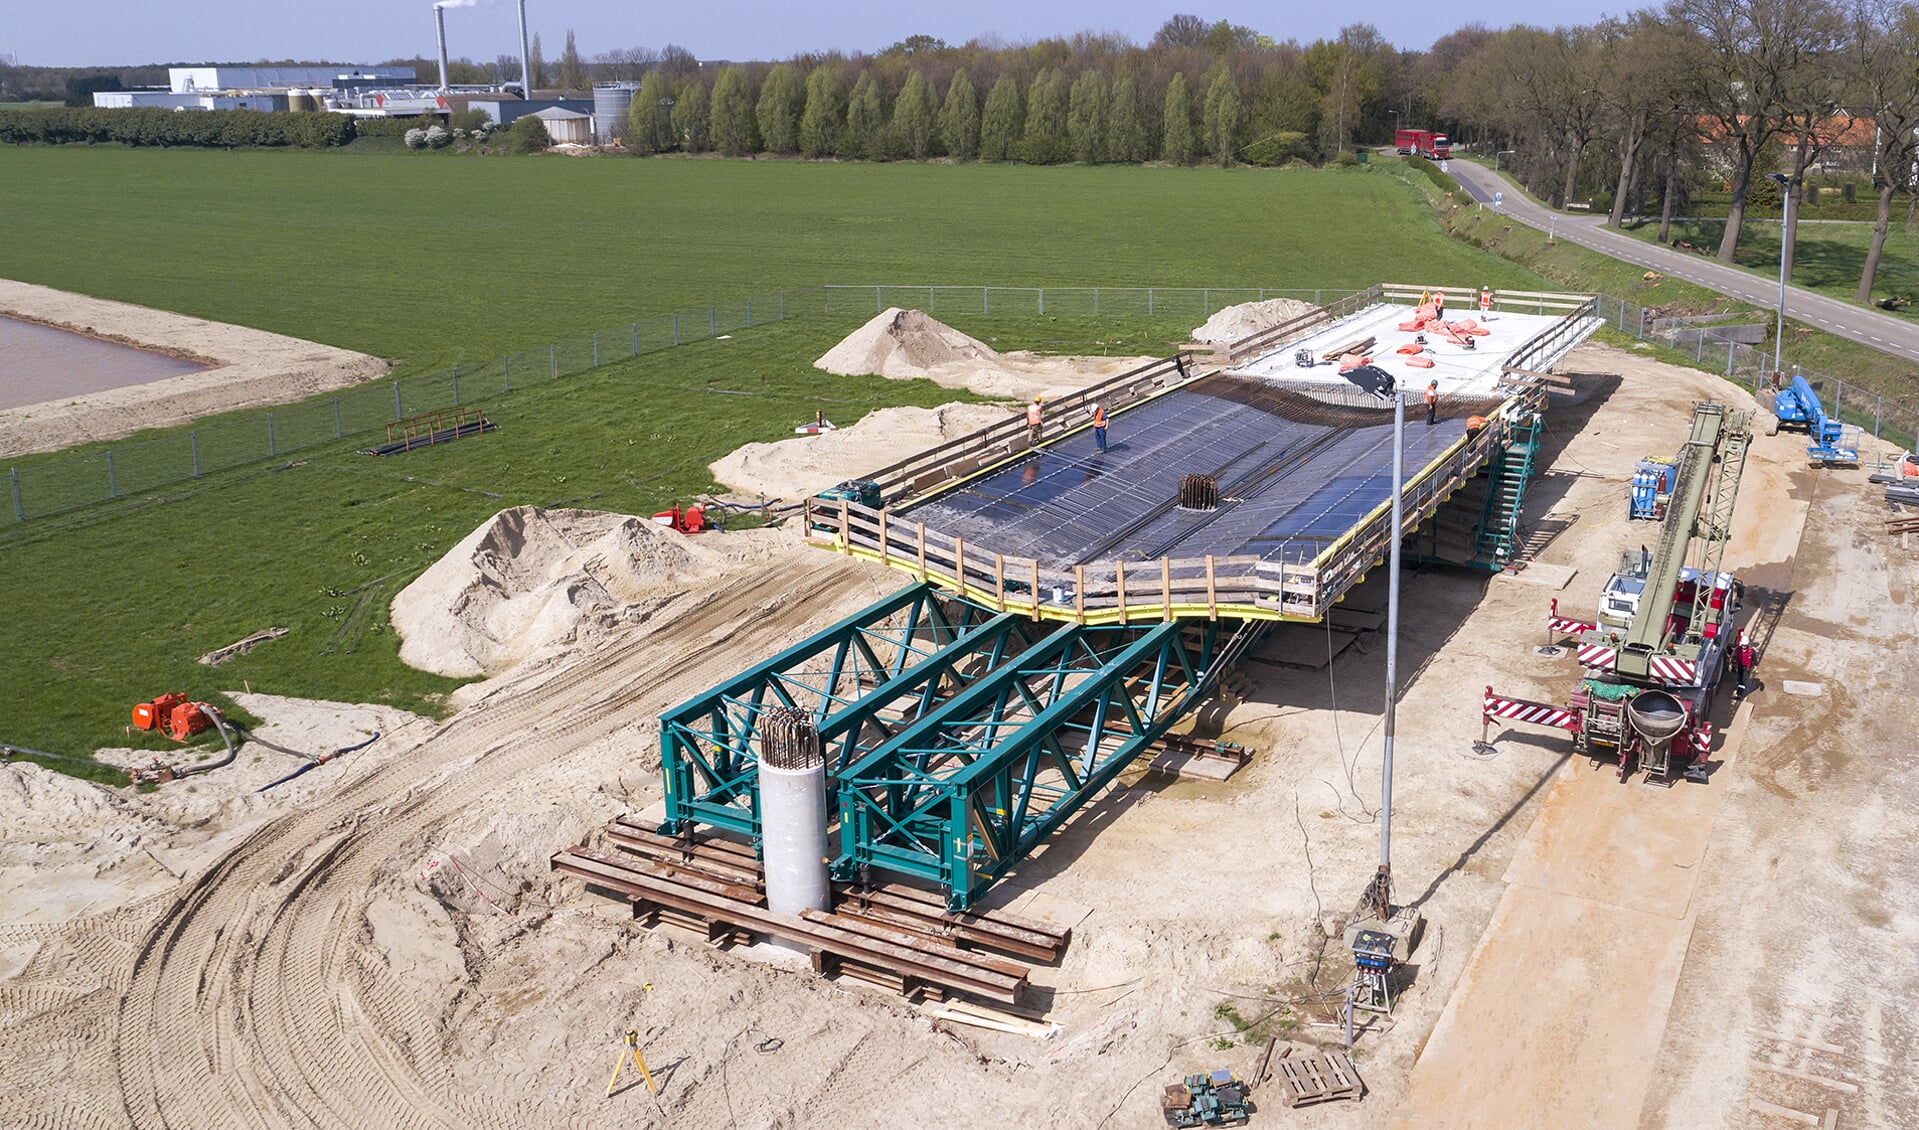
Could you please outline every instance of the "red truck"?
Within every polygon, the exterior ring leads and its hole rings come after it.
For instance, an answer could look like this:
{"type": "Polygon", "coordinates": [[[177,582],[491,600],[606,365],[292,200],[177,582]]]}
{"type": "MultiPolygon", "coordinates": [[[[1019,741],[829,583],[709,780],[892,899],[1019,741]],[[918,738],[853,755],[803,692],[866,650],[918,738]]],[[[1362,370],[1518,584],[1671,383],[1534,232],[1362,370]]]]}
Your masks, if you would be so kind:
{"type": "Polygon", "coordinates": [[[1417,155],[1430,160],[1447,160],[1450,155],[1450,142],[1446,135],[1425,130],[1409,129],[1398,129],[1395,138],[1396,152],[1401,155],[1417,155]]]}

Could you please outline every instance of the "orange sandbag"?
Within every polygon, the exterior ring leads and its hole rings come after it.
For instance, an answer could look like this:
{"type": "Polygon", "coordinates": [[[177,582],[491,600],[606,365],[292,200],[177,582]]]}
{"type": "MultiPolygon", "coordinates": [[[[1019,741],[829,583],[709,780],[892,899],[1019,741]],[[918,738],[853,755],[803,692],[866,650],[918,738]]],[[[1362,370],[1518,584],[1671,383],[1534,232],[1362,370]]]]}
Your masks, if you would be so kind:
{"type": "Polygon", "coordinates": [[[1452,324],[1457,331],[1474,336],[1490,336],[1491,330],[1481,326],[1474,319],[1465,319],[1452,324]]]}
{"type": "Polygon", "coordinates": [[[1433,368],[1435,363],[1432,359],[1421,356],[1409,358],[1406,363],[1409,367],[1420,368],[1433,368]]]}
{"type": "Polygon", "coordinates": [[[1429,321],[1434,319],[1436,315],[1436,311],[1434,306],[1431,302],[1427,302],[1420,305],[1416,310],[1416,316],[1420,319],[1429,321]]]}
{"type": "Polygon", "coordinates": [[[1403,332],[1418,332],[1424,329],[1426,324],[1423,320],[1415,320],[1396,324],[1396,330],[1403,332]]]}
{"type": "Polygon", "coordinates": [[[1339,370],[1343,372],[1347,370],[1372,363],[1373,358],[1369,356],[1363,356],[1355,354],[1344,354],[1339,360],[1339,370]]]}
{"type": "Polygon", "coordinates": [[[1416,355],[1422,353],[1425,347],[1416,343],[1407,343],[1397,348],[1396,352],[1402,354],[1407,354],[1416,355]]]}

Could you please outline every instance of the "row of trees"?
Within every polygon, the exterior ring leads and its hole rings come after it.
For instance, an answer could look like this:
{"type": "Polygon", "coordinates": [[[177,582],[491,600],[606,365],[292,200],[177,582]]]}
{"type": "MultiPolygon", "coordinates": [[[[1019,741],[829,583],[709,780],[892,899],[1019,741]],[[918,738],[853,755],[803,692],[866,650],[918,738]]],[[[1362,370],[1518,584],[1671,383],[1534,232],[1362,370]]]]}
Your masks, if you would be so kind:
{"type": "Polygon", "coordinates": [[[673,87],[656,71],[644,77],[629,109],[624,145],[638,155],[680,150],[742,156],[760,152],[818,158],[913,159],[947,156],[962,160],[1023,161],[1035,164],[1213,160],[1225,165],[1241,159],[1271,165],[1312,155],[1304,131],[1273,129],[1248,144],[1248,108],[1229,72],[1217,67],[1199,90],[1190,89],[1183,73],[1175,72],[1161,91],[1148,93],[1134,74],[1122,72],[1109,86],[1103,73],[1089,69],[1069,80],[1061,68],[1042,69],[1023,90],[1012,74],[1001,74],[984,95],[963,66],[938,90],[917,70],[908,73],[897,94],[887,97],[872,72],[862,68],[849,86],[840,67],[822,64],[806,72],[784,62],[771,68],[755,88],[746,67],[724,67],[709,90],[699,81],[673,87]]]}
{"type": "MultiPolygon", "coordinates": [[[[1750,207],[1781,205],[1779,179],[1795,200],[1804,200],[1810,177],[1831,166],[1848,166],[1869,176],[1878,199],[1877,223],[1858,288],[1859,301],[1869,301],[1897,192],[1911,197],[1919,140],[1919,5],[1908,0],[1670,0],[1664,8],[1571,28],[1464,29],[1440,40],[1427,55],[1433,80],[1424,92],[1437,112],[1481,148],[1494,149],[1531,190],[1560,204],[1587,199],[1609,202],[1612,225],[1649,206],[1661,209],[1661,240],[1696,188],[1724,191],[1730,209],[1716,255],[1730,263],[1750,207]]],[[[1796,208],[1785,217],[1785,260],[1790,274],[1798,219],[1796,208]]]]}

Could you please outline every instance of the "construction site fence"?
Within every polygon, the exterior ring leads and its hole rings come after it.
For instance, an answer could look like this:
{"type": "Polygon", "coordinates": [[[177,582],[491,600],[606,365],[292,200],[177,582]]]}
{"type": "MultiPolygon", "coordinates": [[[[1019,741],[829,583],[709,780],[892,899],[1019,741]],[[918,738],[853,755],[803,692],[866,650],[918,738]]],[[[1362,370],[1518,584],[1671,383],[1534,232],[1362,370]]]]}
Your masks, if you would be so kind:
{"type": "Polygon", "coordinates": [[[1225,307],[1280,298],[1304,301],[1316,306],[1354,294],[1354,288],[1157,287],[1111,287],[1095,286],[1017,287],[939,285],[836,285],[825,285],[818,309],[829,315],[874,315],[891,308],[918,309],[934,317],[987,316],[1041,316],[1191,318],[1197,325],[1225,307]]]}
{"type": "Polygon", "coordinates": [[[215,421],[153,439],[124,442],[82,456],[8,469],[6,503],[0,503],[0,527],[100,502],[168,487],[220,471],[279,458],[363,434],[376,438],[388,424],[505,395],[516,389],[586,373],[607,364],[799,316],[819,314],[818,289],[767,293],[695,310],[628,323],[489,360],[401,378],[364,383],[328,396],[287,404],[265,412],[215,421]]]}
{"type": "MultiPolygon", "coordinates": [[[[1690,356],[1696,366],[1719,374],[1757,394],[1772,387],[1775,369],[1773,352],[1768,348],[1741,343],[1716,335],[1712,327],[1676,323],[1642,307],[1608,295],[1599,295],[1597,311],[1608,327],[1640,340],[1651,342],[1690,356]]],[[[1806,378],[1830,416],[1900,448],[1911,449],[1919,429],[1919,408],[1888,398],[1835,377],[1805,369],[1784,358],[1778,367],[1780,383],[1789,384],[1795,376],[1806,378]]]]}
{"type": "MultiPolygon", "coordinates": [[[[187,482],[210,473],[271,460],[378,430],[407,417],[484,401],[533,384],[574,376],[613,362],[796,317],[869,315],[894,306],[919,308],[934,316],[1066,316],[1191,318],[1196,326],[1224,307],[1285,297],[1331,309],[1311,312],[1232,346],[1235,361],[1263,341],[1284,341],[1314,325],[1380,300],[1412,301],[1431,288],[1399,283],[1365,288],[1161,287],[1023,287],[863,284],[790,289],[628,323],[486,361],[390,380],[370,382],[340,392],[145,440],[123,442],[85,455],[9,468],[0,527],[187,482]]],[[[1773,368],[1768,351],[1714,337],[1711,329],[1659,330],[1657,317],[1639,306],[1601,294],[1595,312],[1618,331],[1692,354],[1694,361],[1756,391],[1766,388],[1773,368]]],[[[1804,375],[1834,416],[1904,448],[1919,430],[1919,410],[1840,380],[1788,364],[1785,379],[1804,375]]],[[[1559,311],[1565,295],[1501,290],[1495,294],[1500,309],[1559,311]]],[[[1466,309],[1469,289],[1448,289],[1449,300],[1466,309]]]]}

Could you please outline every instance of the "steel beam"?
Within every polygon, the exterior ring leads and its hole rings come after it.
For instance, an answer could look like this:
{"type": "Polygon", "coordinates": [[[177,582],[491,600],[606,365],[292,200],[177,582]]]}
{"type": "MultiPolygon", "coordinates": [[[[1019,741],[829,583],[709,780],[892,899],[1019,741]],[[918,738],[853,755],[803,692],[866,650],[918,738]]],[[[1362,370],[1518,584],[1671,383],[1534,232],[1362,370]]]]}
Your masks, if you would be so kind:
{"type": "Polygon", "coordinates": [[[910,585],[661,716],[662,765],[667,812],[661,831],[674,835],[698,823],[758,836],[757,785],[758,724],[764,711],[776,706],[800,707],[814,713],[830,773],[836,773],[891,736],[901,717],[916,717],[1027,646],[1030,625],[1015,614],[998,614],[940,593],[928,584],[910,585]]]}
{"type": "Polygon", "coordinates": [[[1238,630],[1222,648],[1221,622],[1174,622],[1135,627],[1065,626],[924,716],[839,776],[841,850],[833,868],[842,879],[855,879],[872,867],[933,880],[947,888],[949,907],[965,909],[1198,702],[1226,663],[1233,662],[1262,626],[1225,624],[1238,630]]]}

